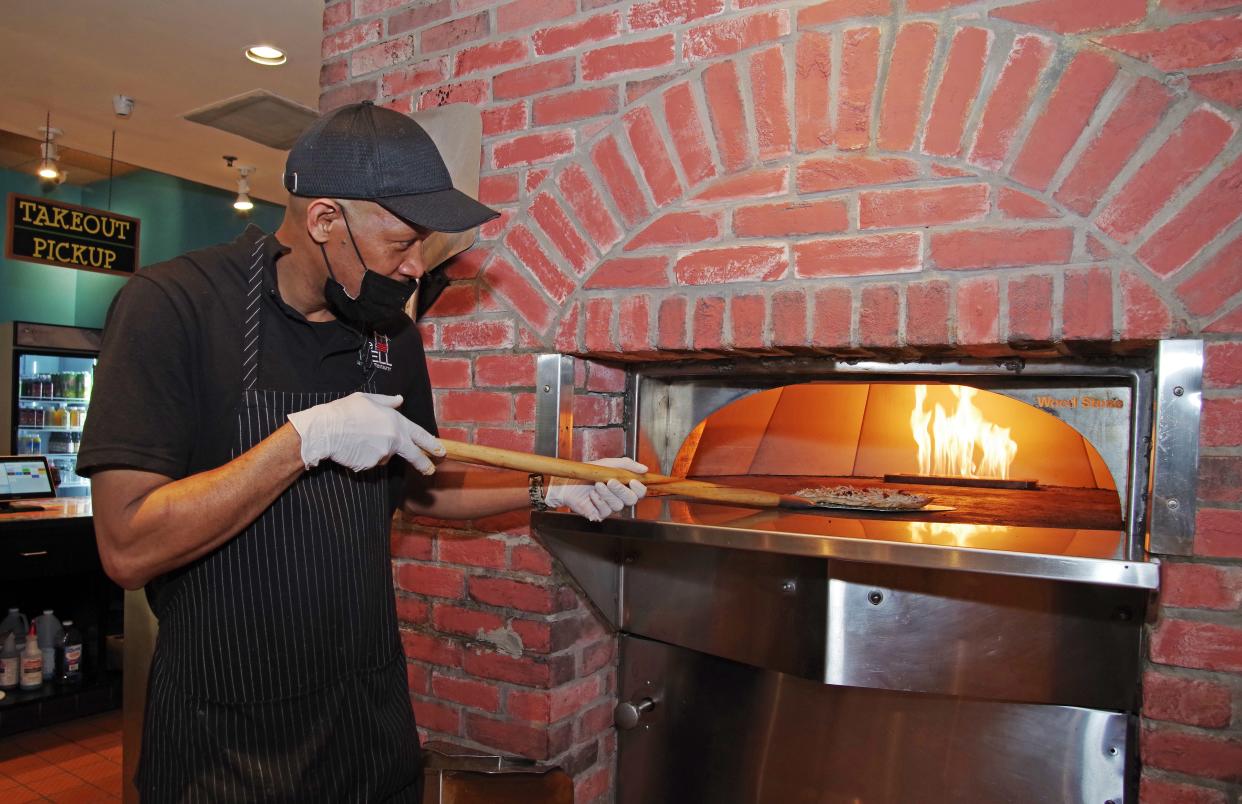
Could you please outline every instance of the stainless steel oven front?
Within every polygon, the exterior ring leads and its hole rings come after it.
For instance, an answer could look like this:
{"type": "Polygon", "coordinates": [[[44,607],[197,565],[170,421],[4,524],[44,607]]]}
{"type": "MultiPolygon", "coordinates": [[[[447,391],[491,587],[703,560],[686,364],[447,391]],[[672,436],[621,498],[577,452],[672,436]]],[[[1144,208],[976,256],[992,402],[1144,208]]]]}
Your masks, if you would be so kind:
{"type": "MultiPolygon", "coordinates": [[[[937,393],[979,398],[984,413],[1020,402],[1012,421],[975,424],[999,432],[1020,425],[1015,466],[1044,475],[1029,487],[917,486],[953,504],[949,513],[757,510],[652,496],[624,515],[595,524],[558,511],[535,515],[534,530],[620,636],[618,802],[642,802],[1093,802],[1137,801],[1136,729],[1145,621],[1159,582],[1154,553],[1181,553],[1191,533],[1202,351],[1198,341],[1169,341],[1150,355],[1085,361],[893,363],[774,359],[639,366],[629,372],[625,423],[632,452],[654,469],[785,491],[813,482],[886,485],[875,467],[907,469],[922,460],[919,426],[945,440],[924,400],[937,393]],[[784,389],[780,401],[759,398],[784,389]]],[[[567,446],[568,357],[548,356],[539,362],[548,401],[540,410],[540,445],[551,454],[567,446]]],[[[936,422],[970,418],[940,410],[936,422]]]]}

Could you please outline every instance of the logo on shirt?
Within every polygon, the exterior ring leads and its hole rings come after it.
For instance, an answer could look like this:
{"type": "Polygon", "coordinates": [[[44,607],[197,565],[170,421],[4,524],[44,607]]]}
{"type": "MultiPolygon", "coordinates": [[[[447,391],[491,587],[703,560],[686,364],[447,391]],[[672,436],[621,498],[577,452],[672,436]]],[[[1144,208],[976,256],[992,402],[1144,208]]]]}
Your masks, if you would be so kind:
{"type": "Polygon", "coordinates": [[[388,337],[374,332],[367,345],[369,351],[370,363],[373,368],[385,371],[392,371],[390,352],[390,342],[388,337]]]}

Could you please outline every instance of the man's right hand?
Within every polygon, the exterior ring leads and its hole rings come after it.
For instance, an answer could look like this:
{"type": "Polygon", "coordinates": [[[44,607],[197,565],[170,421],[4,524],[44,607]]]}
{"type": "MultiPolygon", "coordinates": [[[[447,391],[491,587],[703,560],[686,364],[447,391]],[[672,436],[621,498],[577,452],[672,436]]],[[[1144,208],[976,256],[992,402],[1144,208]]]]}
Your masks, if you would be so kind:
{"type": "Polygon", "coordinates": [[[288,419],[301,438],[300,456],[308,470],[326,458],[356,471],[366,470],[385,462],[394,455],[400,455],[422,474],[431,475],[435,468],[428,455],[443,456],[445,452],[438,439],[397,411],[403,397],[356,392],[343,398],[315,406],[289,415],[288,419]]]}

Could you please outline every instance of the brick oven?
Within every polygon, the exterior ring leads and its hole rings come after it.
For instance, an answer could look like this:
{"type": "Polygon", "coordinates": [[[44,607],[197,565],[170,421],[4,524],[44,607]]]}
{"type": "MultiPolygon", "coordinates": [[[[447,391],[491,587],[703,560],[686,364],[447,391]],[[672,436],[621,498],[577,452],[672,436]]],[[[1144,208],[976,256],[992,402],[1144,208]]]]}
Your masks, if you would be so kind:
{"type": "MultiPolygon", "coordinates": [[[[1146,624],[1138,744],[1144,802],[1230,802],[1242,792],[1242,393],[1242,19],[1230,0],[974,0],[631,0],[339,0],[325,4],[321,106],[371,98],[404,112],[462,101],[480,106],[485,121],[480,198],[505,212],[473,248],[443,268],[452,281],[422,322],[444,435],[527,451],[536,447],[537,354],[572,354],[574,457],[598,457],[623,450],[626,368],[672,361],[831,359],[879,361],[1146,359],[1165,338],[1202,338],[1205,356],[1194,532],[1160,556],[1161,591],[1146,624]]],[[[617,640],[558,563],[533,539],[526,514],[459,528],[432,521],[394,521],[393,552],[415,712],[427,736],[559,763],[575,776],[578,802],[611,801],[615,795],[617,640]]]]}

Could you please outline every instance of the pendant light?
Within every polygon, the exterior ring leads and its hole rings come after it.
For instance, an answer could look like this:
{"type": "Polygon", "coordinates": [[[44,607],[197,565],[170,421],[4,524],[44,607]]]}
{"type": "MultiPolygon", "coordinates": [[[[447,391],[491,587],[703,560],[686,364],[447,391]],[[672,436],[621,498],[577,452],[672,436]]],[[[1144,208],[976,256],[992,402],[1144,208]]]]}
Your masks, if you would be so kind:
{"type": "Polygon", "coordinates": [[[64,133],[59,129],[55,129],[50,126],[50,111],[47,116],[46,125],[40,129],[43,135],[43,141],[40,146],[41,152],[41,159],[36,173],[44,183],[53,183],[62,180],[62,173],[58,164],[59,153],[54,138],[64,133]]]}
{"type": "Polygon", "coordinates": [[[239,177],[238,182],[238,194],[233,204],[234,209],[240,212],[248,212],[253,209],[254,204],[249,197],[250,187],[248,181],[248,176],[254,173],[256,168],[252,166],[238,166],[239,177]]]}

